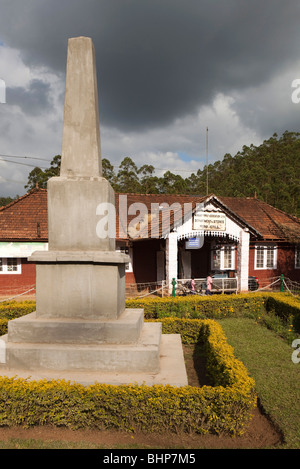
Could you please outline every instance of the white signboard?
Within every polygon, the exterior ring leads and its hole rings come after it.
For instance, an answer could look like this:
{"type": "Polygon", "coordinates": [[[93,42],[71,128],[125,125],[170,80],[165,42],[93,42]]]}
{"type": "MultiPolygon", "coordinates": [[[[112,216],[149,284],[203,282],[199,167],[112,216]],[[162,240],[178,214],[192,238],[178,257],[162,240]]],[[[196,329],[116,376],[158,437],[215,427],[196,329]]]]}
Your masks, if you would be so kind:
{"type": "Polygon", "coordinates": [[[48,251],[48,243],[41,243],[35,242],[31,243],[13,242],[0,242],[0,257],[9,258],[13,257],[14,258],[24,258],[28,257],[35,251],[39,250],[44,251],[48,251]]]}
{"type": "Polygon", "coordinates": [[[216,211],[206,211],[200,210],[195,212],[194,216],[193,225],[193,230],[214,231],[226,231],[226,217],[224,213],[216,211]]]}

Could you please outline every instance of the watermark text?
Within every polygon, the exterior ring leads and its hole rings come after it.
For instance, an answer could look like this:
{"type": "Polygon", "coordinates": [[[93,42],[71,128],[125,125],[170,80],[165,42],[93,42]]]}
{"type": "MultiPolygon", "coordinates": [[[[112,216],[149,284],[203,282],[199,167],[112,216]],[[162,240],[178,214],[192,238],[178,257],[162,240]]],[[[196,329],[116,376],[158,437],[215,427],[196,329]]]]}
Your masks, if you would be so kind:
{"type": "Polygon", "coordinates": [[[297,349],[292,353],[292,362],[296,364],[300,363],[300,339],[295,339],[292,343],[292,348],[293,348],[297,349]]]}
{"type": "Polygon", "coordinates": [[[0,104],[5,104],[6,102],[6,87],[5,82],[4,80],[0,78],[0,104]]]}
{"type": "MultiPolygon", "coordinates": [[[[203,203],[197,203],[194,211],[191,203],[186,203],[182,204],[178,203],[169,204],[164,202],[162,203],[152,203],[148,206],[141,202],[134,202],[128,206],[127,195],[120,195],[118,211],[113,203],[105,202],[99,203],[96,209],[96,214],[99,219],[96,225],[96,233],[99,239],[113,238],[116,237],[116,230],[118,227],[118,236],[120,239],[130,237],[131,239],[148,238],[154,238],[167,237],[170,232],[177,229],[186,223],[197,223],[197,227],[190,225],[190,233],[194,229],[194,236],[198,238],[197,243],[197,248],[202,248],[204,241],[204,232],[207,221],[203,203]],[[193,214],[197,215],[193,219],[193,214]]],[[[215,224],[220,222],[218,218],[211,218],[209,222],[215,224]]]]}
{"type": "Polygon", "coordinates": [[[292,92],[291,99],[294,104],[298,104],[300,101],[300,78],[297,78],[292,81],[291,87],[296,89],[292,92]]]}

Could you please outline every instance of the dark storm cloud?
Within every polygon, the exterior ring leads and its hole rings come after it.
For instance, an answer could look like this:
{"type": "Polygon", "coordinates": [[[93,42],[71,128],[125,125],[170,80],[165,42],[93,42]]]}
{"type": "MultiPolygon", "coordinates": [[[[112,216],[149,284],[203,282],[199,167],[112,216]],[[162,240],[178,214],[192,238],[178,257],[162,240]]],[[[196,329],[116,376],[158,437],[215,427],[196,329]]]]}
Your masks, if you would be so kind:
{"type": "Polygon", "coordinates": [[[6,92],[8,105],[16,105],[20,107],[27,115],[37,116],[50,110],[52,106],[52,102],[50,94],[50,85],[38,79],[33,79],[30,83],[28,88],[19,87],[15,87],[7,88],[6,92]]]}
{"type": "Polygon", "coordinates": [[[251,0],[229,0],[225,1],[203,0],[33,0],[2,0],[0,23],[1,38],[7,45],[21,49],[24,60],[31,66],[45,66],[59,73],[65,74],[65,68],[68,37],[84,35],[92,37],[96,51],[99,85],[100,111],[101,121],[105,124],[125,129],[145,128],[170,123],[174,119],[197,111],[201,105],[209,104],[217,92],[224,93],[260,85],[297,58],[299,14],[299,0],[251,0]]]}

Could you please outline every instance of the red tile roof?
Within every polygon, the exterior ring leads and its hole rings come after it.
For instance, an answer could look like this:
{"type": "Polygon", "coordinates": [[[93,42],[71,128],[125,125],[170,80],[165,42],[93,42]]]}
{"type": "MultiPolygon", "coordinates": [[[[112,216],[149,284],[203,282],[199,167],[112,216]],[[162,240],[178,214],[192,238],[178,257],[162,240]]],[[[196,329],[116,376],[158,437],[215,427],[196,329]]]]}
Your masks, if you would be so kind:
{"type": "MultiPolygon", "coordinates": [[[[168,226],[168,218],[170,215],[170,222],[169,224],[171,227],[178,222],[182,223],[184,211],[183,210],[184,204],[191,204],[191,210],[196,209],[196,204],[204,201],[206,197],[170,194],[115,194],[116,215],[116,221],[117,231],[121,220],[122,231],[124,232],[124,225],[120,216],[120,209],[122,209],[124,199],[126,198],[127,204],[127,219],[128,233],[130,238],[130,222],[140,215],[137,204],[129,215],[129,207],[133,204],[143,203],[142,204],[147,207],[146,226],[145,230],[141,225],[139,236],[143,238],[151,237],[151,233],[156,233],[160,236],[164,235],[163,229],[165,225],[164,220],[168,226]],[[157,209],[167,203],[173,210],[159,210],[157,209]]],[[[119,235],[122,239],[122,233],[120,229],[119,235]]]]}
{"type": "Polygon", "coordinates": [[[47,242],[48,238],[48,227],[47,204],[47,189],[34,189],[34,190],[15,200],[9,204],[0,208],[0,241],[36,241],[47,242]]]}
{"type": "MultiPolygon", "coordinates": [[[[119,226],[119,201],[127,201],[127,226],[139,213],[128,214],[128,207],[134,203],[142,203],[146,205],[149,213],[151,213],[151,204],[161,204],[166,203],[170,206],[174,203],[185,204],[190,203],[193,209],[200,203],[208,199],[212,200],[230,215],[249,228],[251,233],[258,239],[300,242],[300,220],[265,203],[255,198],[217,197],[213,195],[205,197],[185,195],[147,194],[116,194],[117,230],[119,226]]],[[[0,209],[0,241],[36,241],[47,242],[48,238],[47,195],[47,189],[35,189],[0,209]]],[[[171,214],[171,223],[172,225],[181,214],[180,209],[171,214]]],[[[160,236],[162,233],[162,214],[156,219],[160,236]]],[[[150,222],[147,227],[150,229],[150,222]]]]}
{"type": "Polygon", "coordinates": [[[231,211],[235,213],[249,225],[253,227],[261,235],[263,239],[286,240],[293,242],[300,242],[300,220],[256,198],[244,198],[222,197],[217,198],[231,211]]]}

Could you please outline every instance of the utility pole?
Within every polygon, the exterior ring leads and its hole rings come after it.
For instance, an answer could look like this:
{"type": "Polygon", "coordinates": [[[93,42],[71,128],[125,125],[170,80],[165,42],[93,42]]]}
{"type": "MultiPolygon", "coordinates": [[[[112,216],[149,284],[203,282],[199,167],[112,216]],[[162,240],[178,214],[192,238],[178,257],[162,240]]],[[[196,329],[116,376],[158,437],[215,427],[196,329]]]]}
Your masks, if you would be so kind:
{"type": "Polygon", "coordinates": [[[206,195],[208,195],[208,126],[206,129],[206,195]]]}

